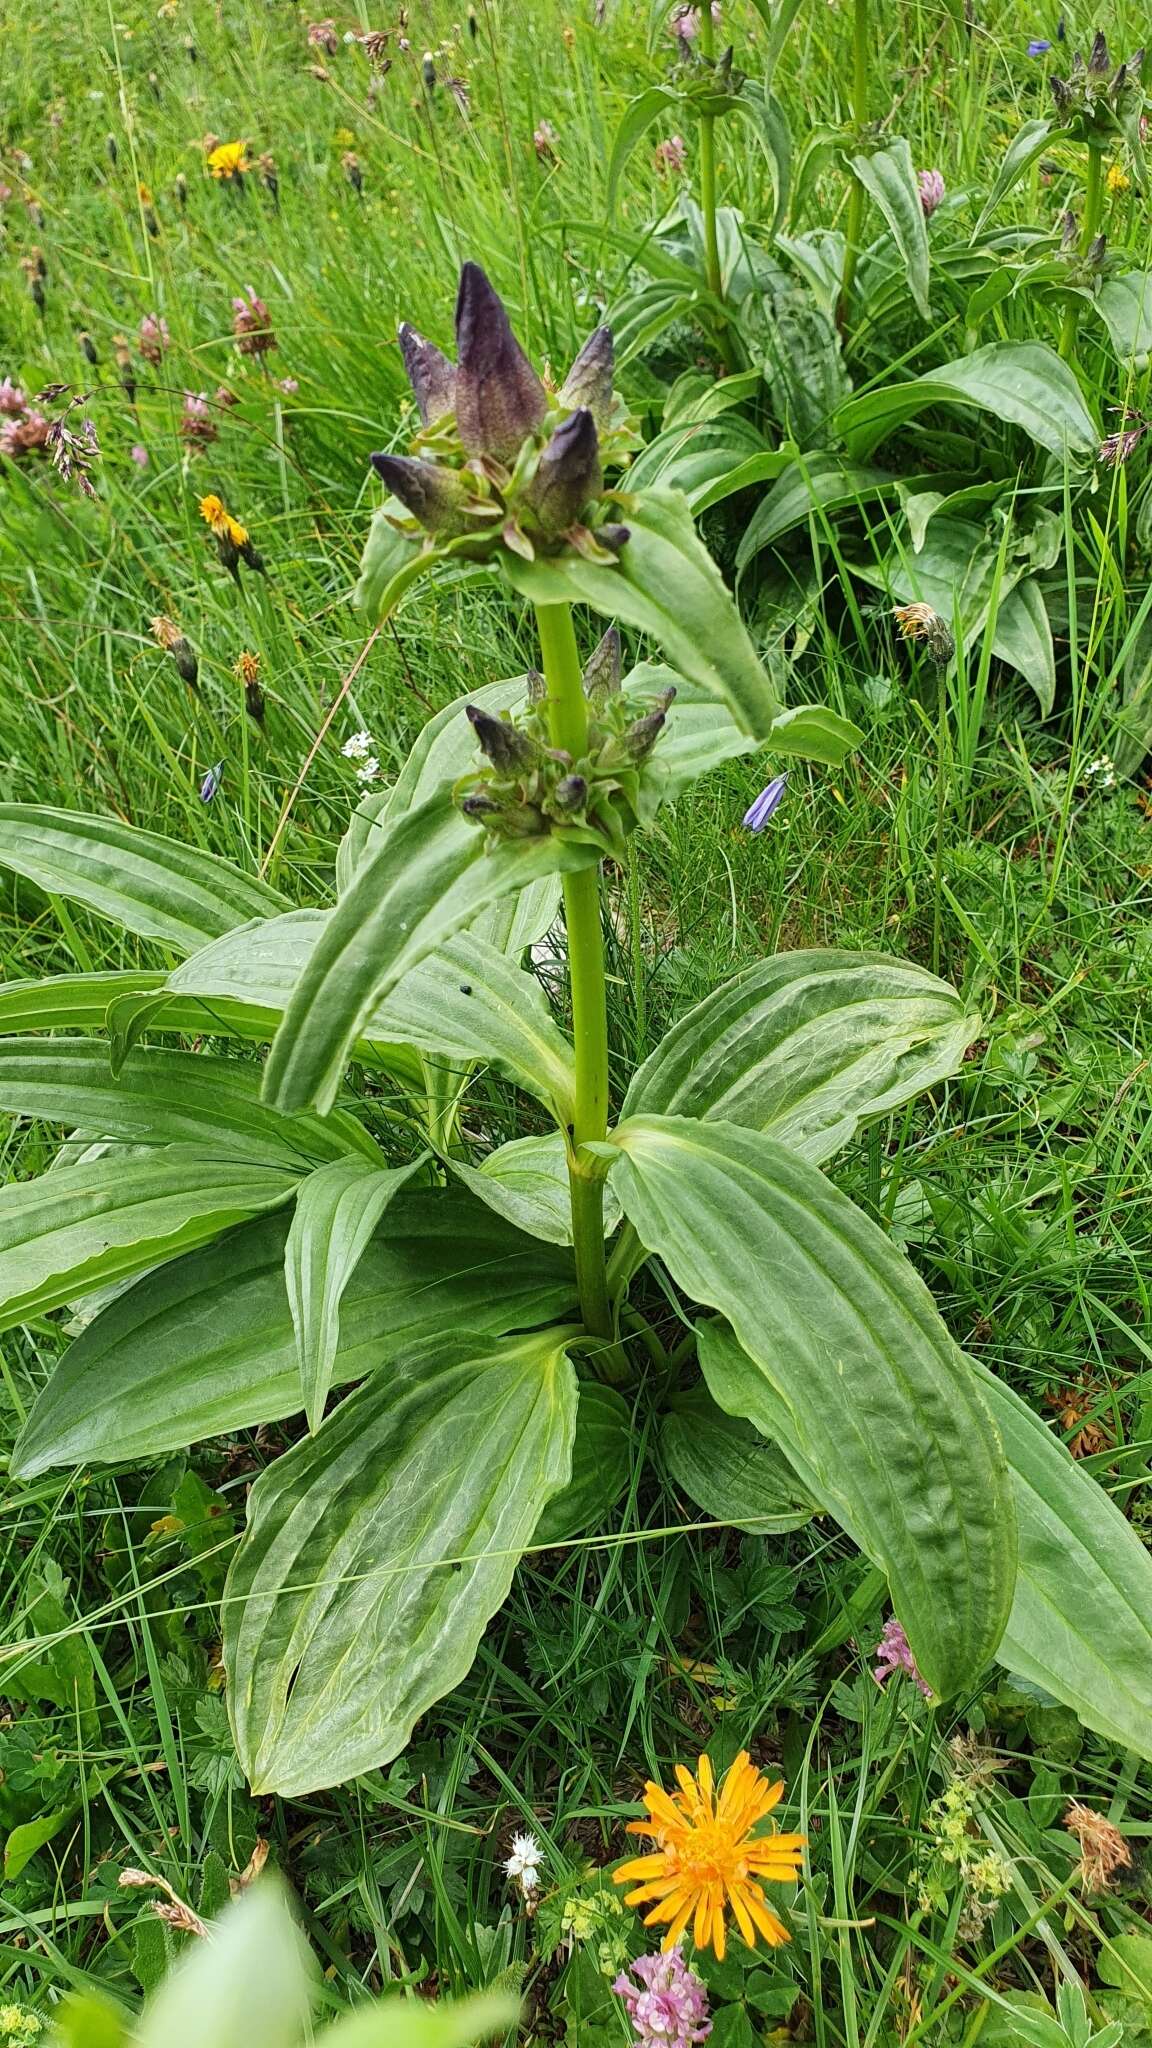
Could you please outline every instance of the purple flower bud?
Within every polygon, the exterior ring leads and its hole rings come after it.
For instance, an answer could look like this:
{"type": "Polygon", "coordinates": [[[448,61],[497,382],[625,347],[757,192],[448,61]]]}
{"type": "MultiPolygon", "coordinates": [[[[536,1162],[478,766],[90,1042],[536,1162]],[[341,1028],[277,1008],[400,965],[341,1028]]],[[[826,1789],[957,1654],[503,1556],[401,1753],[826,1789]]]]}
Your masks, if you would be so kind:
{"type": "Polygon", "coordinates": [[[442,351],[422,336],[406,321],[399,327],[398,338],[405,369],[424,425],[430,425],[454,409],[456,369],[442,351]]]}
{"type": "Polygon", "coordinates": [[[618,555],[631,538],[630,529],[626,525],[610,523],[596,528],[595,539],[603,547],[618,555]]]}
{"type": "Polygon", "coordinates": [[[668,707],[677,693],[673,686],[661,692],[653,709],[636,720],[622,736],[622,744],[626,753],[636,765],[641,764],[651,752],[666,721],[668,707]]]}
{"type": "Polygon", "coordinates": [[[770,781],[757,797],[744,815],[743,825],[754,833],[762,831],[783,800],[787,783],[787,773],[782,773],[770,781]]]}
{"type": "Polygon", "coordinates": [[[374,468],[388,489],[429,532],[445,535],[457,534],[465,530],[468,522],[462,515],[462,509],[469,499],[468,487],[455,472],[421,459],[374,453],[370,458],[374,468]]]}
{"type": "Polygon", "coordinates": [[[1043,55],[1050,51],[1052,45],[1050,41],[1045,39],[1034,39],[1029,42],[1027,52],[1029,56],[1035,58],[1043,55]]]}
{"type": "Polygon", "coordinates": [[[555,788],[553,795],[553,802],[555,809],[563,813],[573,813],[583,808],[587,798],[588,786],[586,778],[579,773],[572,773],[560,779],[555,788]]]}
{"type": "Polygon", "coordinates": [[[617,693],[620,688],[622,662],[619,629],[612,625],[606,631],[594,650],[583,671],[583,684],[585,695],[593,702],[601,701],[617,693]]]}
{"type": "Polygon", "coordinates": [[[534,743],[506,718],[496,717],[473,703],[465,706],[467,716],[474,729],[480,748],[498,770],[508,774],[534,765],[537,757],[534,743]]]}
{"type": "Polygon", "coordinates": [[[486,454],[507,465],[513,463],[525,438],[541,424],[547,409],[547,392],[512,333],[505,308],[479,265],[468,261],[461,272],[456,309],[457,368],[455,382],[456,418],[461,441],[470,454],[486,454]]]}
{"type": "Polygon", "coordinates": [[[612,331],[605,325],[596,329],[584,344],[574,361],[559,394],[560,404],[586,408],[591,412],[598,428],[603,429],[609,424],[613,403],[614,351],[612,331]]]}
{"type": "Polygon", "coordinates": [[[598,497],[604,485],[596,427],[591,411],[583,407],[572,413],[556,430],[542,451],[536,475],[526,495],[541,529],[551,537],[565,532],[577,519],[589,501],[598,497]]]}
{"type": "Polygon", "coordinates": [[[945,197],[946,188],[944,179],[939,169],[923,169],[918,174],[918,186],[920,201],[925,218],[930,218],[945,197]]]}
{"type": "Polygon", "coordinates": [[[207,805],[214,799],[220,786],[225,762],[219,761],[211,767],[205,774],[199,787],[199,796],[201,803],[207,805]]]}
{"type": "Polygon", "coordinates": [[[1103,30],[1096,31],[1088,61],[1088,72],[1099,77],[1106,75],[1111,68],[1111,60],[1106,37],[1103,30]]]}

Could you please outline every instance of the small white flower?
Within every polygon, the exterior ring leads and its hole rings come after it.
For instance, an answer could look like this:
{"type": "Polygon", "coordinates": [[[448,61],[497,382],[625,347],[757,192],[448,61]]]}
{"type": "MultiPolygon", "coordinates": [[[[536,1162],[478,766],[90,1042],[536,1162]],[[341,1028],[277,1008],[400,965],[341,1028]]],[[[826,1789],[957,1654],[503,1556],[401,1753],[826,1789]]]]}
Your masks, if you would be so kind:
{"type": "Polygon", "coordinates": [[[348,738],[340,751],[345,758],[360,760],[366,759],[371,754],[373,743],[371,734],[366,731],[359,731],[348,738]]]}
{"type": "Polygon", "coordinates": [[[513,1837],[512,1851],[504,1864],[504,1870],[509,1880],[519,1885],[522,1892],[526,1895],[536,1889],[539,1879],[539,1867],[542,1860],[542,1848],[535,1836],[529,1833],[513,1837]]]}
{"type": "Polygon", "coordinates": [[[1095,782],[1103,789],[1110,789],[1116,786],[1116,773],[1114,763],[1108,755],[1102,755],[1087,764],[1084,772],[1085,780],[1095,782]]]}
{"type": "Polygon", "coordinates": [[[380,771],[380,765],[378,759],[370,755],[356,770],[356,779],[363,784],[370,783],[376,779],[380,771]]]}

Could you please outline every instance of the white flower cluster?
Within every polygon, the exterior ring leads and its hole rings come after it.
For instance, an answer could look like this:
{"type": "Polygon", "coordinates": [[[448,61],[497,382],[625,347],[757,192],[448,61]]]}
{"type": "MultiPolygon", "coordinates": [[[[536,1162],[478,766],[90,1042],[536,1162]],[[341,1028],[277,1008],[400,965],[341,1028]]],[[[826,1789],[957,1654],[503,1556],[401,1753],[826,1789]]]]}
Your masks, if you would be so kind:
{"type": "Polygon", "coordinates": [[[1103,790],[1115,789],[1117,779],[1114,763],[1108,755],[1102,755],[1088,763],[1084,771],[1084,780],[1103,790]]]}
{"type": "Polygon", "coordinates": [[[539,1869],[542,1859],[542,1848],[535,1836],[529,1833],[516,1835],[513,1839],[512,1851],[504,1864],[504,1870],[510,1881],[517,1884],[526,1898],[536,1890],[539,1879],[539,1869]]]}
{"type": "Polygon", "coordinates": [[[351,735],[342,746],[341,752],[344,758],[356,761],[358,765],[356,770],[357,780],[364,785],[376,780],[380,772],[380,764],[372,749],[374,744],[371,734],[362,730],[351,735]]]}

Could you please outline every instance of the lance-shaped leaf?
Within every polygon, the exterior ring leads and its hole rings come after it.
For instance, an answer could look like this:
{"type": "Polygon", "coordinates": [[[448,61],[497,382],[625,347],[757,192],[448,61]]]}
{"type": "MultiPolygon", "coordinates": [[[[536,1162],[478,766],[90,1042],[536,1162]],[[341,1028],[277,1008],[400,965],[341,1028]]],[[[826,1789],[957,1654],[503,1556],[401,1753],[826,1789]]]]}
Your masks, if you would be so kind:
{"type": "Polygon", "coordinates": [[[783,223],[787,211],[791,182],[792,140],[786,112],[781,102],[771,91],[769,85],[748,79],[729,103],[729,111],[742,116],[749,124],[767,159],[773,184],[774,202],[772,213],[767,223],[769,238],[774,237],[783,223]]]}
{"type": "Polygon", "coordinates": [[[811,1520],[819,1505],[806,1492],[783,1453],[750,1423],[722,1411],[702,1384],[674,1398],[662,1425],[660,1443],[664,1462],[675,1485],[706,1514],[725,1524],[761,1535],[795,1530],[811,1520]]]}
{"type": "Polygon", "coordinates": [[[1073,1708],[1085,1725],[1116,1745],[1152,1759],[1152,1557],[1118,1507],[1026,1402],[975,1360],[969,1362],[1005,1445],[1014,1489],[1019,1529],[1019,1565],[1014,1603],[998,1654],[1006,1668],[1073,1708]]]}
{"type": "Polygon", "coordinates": [[[0,1110],[84,1129],[102,1137],[143,1144],[186,1143],[211,1148],[214,1158],[254,1166],[262,1162],[305,1171],[312,1162],[338,1160],[353,1152],[380,1166],[379,1150],[356,1118],[337,1112],[325,1119],[311,1115],[285,1116],[260,1101],[260,1068],[236,1060],[162,1049],[132,1052],[115,1077],[109,1068],[109,1044],[96,1038],[64,1038],[0,1039],[0,1110]]]}
{"type": "Polygon", "coordinates": [[[533,1548],[567,1543],[600,1525],[628,1487],[635,1442],[632,1411],[619,1392],[594,1380],[580,1382],[570,1481],[548,1503],[533,1535],[533,1548]]]}
{"type": "MultiPolygon", "coordinates": [[[[532,1237],[558,1245],[572,1242],[570,1193],[566,1142],[561,1132],[509,1141],[489,1154],[477,1168],[451,1158],[446,1164],[482,1202],[532,1237]]],[[[604,1235],[612,1234],[621,1217],[614,1189],[605,1188],[604,1211],[604,1235]]]]}
{"type": "Polygon", "coordinates": [[[1012,140],[973,230],[971,240],[975,241],[996,209],[1046,147],[1054,125],[1049,119],[1034,119],[1024,123],[1012,140]]]}
{"type": "Polygon", "coordinates": [[[333,914],[300,977],[272,1046],[265,1077],[265,1097],[284,1110],[331,1107],[356,1040],[365,1034],[378,1007],[409,972],[491,904],[548,874],[594,865],[599,856],[596,846],[573,844],[556,835],[501,841],[490,849],[443,792],[406,816],[359,872],[333,914]]]}
{"type": "Polygon", "coordinates": [[[598,612],[652,634],[674,667],[728,707],[741,730],[764,740],[780,708],[772,684],[717,567],[695,533],[689,506],[680,491],[652,489],[622,501],[622,515],[631,535],[614,565],[591,563],[575,553],[529,562],[504,554],[501,565],[512,584],[535,603],[585,602],[598,612]]]}
{"type": "Polygon", "coordinates": [[[0,1189],[0,1328],[9,1328],[28,1317],[62,1305],[107,1284],[133,1276],[210,1240],[233,1224],[291,1199],[299,1182],[296,1172],[259,1160],[227,1162],[205,1147],[176,1143],[157,1147],[143,1158],[119,1152],[0,1189]]]}
{"type": "Polygon", "coordinates": [[[499,1342],[463,1336],[409,1363],[401,1377],[378,1373],[334,1411],[316,1437],[302,1441],[263,1472],[249,1496],[249,1523],[230,1570],[223,1607],[228,1701],[238,1753],[254,1791],[294,1796],[329,1786],[390,1761],[406,1744],[416,1718],[465,1676],[487,1623],[507,1595],[518,1558],[531,1541],[545,1503],[568,1482],[577,1398],[575,1375],[563,1349],[566,1332],[554,1330],[499,1342]]]}
{"type": "Polygon", "coordinates": [[[929,248],[926,221],[908,140],[900,138],[869,156],[858,154],[850,159],[854,174],[884,216],[902,262],[914,302],[925,321],[930,318],[929,289],[929,248]]]}
{"type": "Polygon", "coordinates": [[[268,1042],[276,1026],[279,1013],[230,999],[207,1002],[195,997],[179,1001],[169,993],[163,971],[133,970],[69,974],[0,985],[0,1035],[28,1031],[91,1031],[107,1027],[124,999],[163,996],[163,1006],[148,1016],[148,1032],[196,1035],[211,1032],[255,1042],[268,1042]]]}
{"type": "Polygon", "coordinates": [[[624,110],[613,138],[608,167],[606,209],[610,217],[613,212],[619,180],[630,157],[646,130],[662,116],[683,108],[685,104],[683,95],[666,86],[652,86],[631,100],[624,110]]]}
{"type": "Polygon", "coordinates": [[[119,2013],[113,2009],[93,2025],[91,2004],[78,2002],[82,2024],[70,2030],[65,2021],[60,2048],[118,2048],[122,2039],[137,2048],[243,2048],[294,2048],[302,2040],[315,2038],[309,2024],[315,1998],[316,1962],[296,1917],[275,1876],[266,1876],[258,1884],[244,1889],[211,1928],[209,1938],[190,1942],[150,1998],[130,2034],[119,2031],[119,2013]]]}
{"type": "Polygon", "coordinates": [[[311,1431],[319,1429],[339,1352],[341,1303],[346,1289],[389,1203],[424,1162],[422,1158],[396,1169],[383,1168],[359,1157],[346,1157],[319,1168],[302,1181],[285,1248],[285,1280],[296,1339],[304,1406],[311,1431]]]}
{"type": "Polygon", "coordinates": [[[0,803],[0,864],[28,879],[47,892],[81,904],[140,936],[157,939],[185,954],[253,916],[267,917],[284,907],[284,898],[274,889],[203,850],[109,819],[37,806],[0,803]]]}
{"type": "Polygon", "coordinates": [[[845,463],[833,455],[805,455],[788,464],[756,507],[738,546],[736,562],[739,573],[755,555],[812,516],[862,504],[887,492],[895,493],[899,479],[874,467],[845,463]]]}
{"type": "Polygon", "coordinates": [[[684,1015],[634,1075],[622,1112],[721,1120],[761,1130],[815,1164],[822,1164],[851,1139],[863,1121],[887,1112],[956,1071],[981,1028],[981,1018],[948,984],[914,964],[883,955],[807,949],[775,955],[740,972],[684,1015]]]}
{"type": "MultiPolygon", "coordinates": [[[[541,983],[467,929],[410,971],[372,1015],[363,1034],[365,1044],[395,1069],[404,1065],[396,1056],[404,1047],[451,1062],[485,1061],[553,1108],[561,1125],[571,1121],[575,1083],[573,1050],[552,1018],[541,983]]],[[[174,972],[167,985],[182,997],[201,994],[206,1004],[242,996],[275,1018],[282,1014],[332,915],[323,911],[300,911],[244,928],[201,950],[174,972]]],[[[421,1083],[414,1066],[407,1075],[413,1086],[421,1083]]]]}
{"type": "Polygon", "coordinates": [[[1073,373],[1050,346],[1033,342],[993,343],[905,383],[880,386],[846,401],[837,411],[834,423],[854,459],[865,459],[884,437],[929,405],[959,405],[989,413],[1002,422],[1022,428],[1038,444],[1062,460],[1085,460],[1094,454],[1100,437],[1073,373]]]}
{"type": "MultiPolygon", "coordinates": [[[[303,1404],[295,1338],[284,1278],[287,1219],[275,1215],[244,1227],[203,1250],[175,1260],[116,1298],[66,1350],[32,1409],[14,1452],[13,1469],[26,1478],[54,1466],[145,1460],[196,1441],[298,1414],[303,1404]]],[[[415,1343],[467,1329],[504,1333],[568,1314],[576,1301],[571,1256],[527,1239],[459,1189],[414,1189],[383,1219],[343,1292],[333,1386],[385,1367],[415,1343]]]]}
{"type": "Polygon", "coordinates": [[[1015,1516],[1003,1450],[968,1365],[949,1336],[923,1283],[881,1230],[804,1159],[760,1133],[726,1123],[632,1116],[612,1134],[621,1155],[612,1170],[624,1210],[643,1244],[662,1258],[679,1287],[727,1316],[749,1361],[747,1399],[727,1400],[704,1367],[714,1399],[777,1438],[796,1469],[889,1580],[893,1598],[927,1682],[944,1696],[973,1681],[996,1650],[1007,1619],[1015,1576],[1015,1516]]]}

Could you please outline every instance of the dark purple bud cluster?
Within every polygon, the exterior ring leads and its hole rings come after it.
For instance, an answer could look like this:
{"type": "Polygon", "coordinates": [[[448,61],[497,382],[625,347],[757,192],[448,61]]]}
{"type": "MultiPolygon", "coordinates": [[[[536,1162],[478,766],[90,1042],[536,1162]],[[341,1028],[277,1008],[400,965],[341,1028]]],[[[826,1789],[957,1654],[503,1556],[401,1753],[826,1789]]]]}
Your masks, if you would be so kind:
{"type": "Polygon", "coordinates": [[[1087,59],[1076,51],[1067,78],[1053,76],[1049,82],[1058,117],[1068,134],[1075,139],[1100,145],[1118,135],[1125,135],[1135,146],[1135,155],[1139,161],[1139,130],[1146,99],[1140,82],[1145,50],[1141,49],[1114,69],[1105,33],[1097,30],[1087,59]]]}
{"type": "Polygon", "coordinates": [[[485,765],[459,783],[456,797],[465,815],[483,824],[493,837],[529,837],[559,830],[619,857],[642,814],[642,770],[664,726],[674,691],[669,688],[644,705],[620,690],[620,636],[612,627],[599,643],[584,671],[584,687],[589,706],[588,751],[578,760],[550,744],[543,694],[529,683],[527,703],[517,722],[470,704],[467,709],[485,765]]]}
{"type": "Polygon", "coordinates": [[[504,547],[528,560],[572,548],[594,561],[612,562],[628,539],[627,528],[606,516],[605,466],[625,459],[634,440],[613,392],[613,338],[605,326],[595,330],[578,355],[558,393],[548,389],[518,344],[502,302],[479,265],[469,262],[461,272],[456,309],[456,362],[405,322],[399,330],[399,345],[422,425],[412,455],[375,454],[371,460],[395,503],[396,523],[410,531],[403,514],[455,554],[482,559],[504,547]]]}

